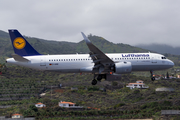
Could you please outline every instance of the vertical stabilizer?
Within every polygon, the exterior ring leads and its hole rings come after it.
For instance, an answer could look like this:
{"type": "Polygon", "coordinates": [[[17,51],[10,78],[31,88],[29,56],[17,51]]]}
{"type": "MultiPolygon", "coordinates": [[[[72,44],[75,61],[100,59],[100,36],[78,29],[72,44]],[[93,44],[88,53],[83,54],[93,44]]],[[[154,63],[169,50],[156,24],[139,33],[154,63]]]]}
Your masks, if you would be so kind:
{"type": "Polygon", "coordinates": [[[11,40],[12,44],[15,54],[17,54],[21,56],[27,56],[42,55],[38,53],[27,41],[18,31],[19,30],[14,29],[10,29],[9,31],[8,29],[11,40]]]}

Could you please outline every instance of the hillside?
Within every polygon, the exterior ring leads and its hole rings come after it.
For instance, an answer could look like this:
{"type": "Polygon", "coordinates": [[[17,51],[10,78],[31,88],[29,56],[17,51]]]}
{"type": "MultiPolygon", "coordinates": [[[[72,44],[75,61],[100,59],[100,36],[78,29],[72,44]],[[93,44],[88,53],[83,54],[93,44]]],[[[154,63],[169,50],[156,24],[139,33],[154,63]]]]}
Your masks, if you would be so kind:
{"type": "MultiPolygon", "coordinates": [[[[180,92],[180,79],[161,80],[152,82],[149,77],[150,76],[149,72],[139,72],[139,76],[134,72],[131,74],[122,75],[122,79],[118,81],[106,81],[98,82],[97,86],[92,86],[91,83],[93,76],[92,74],[61,74],[54,72],[39,71],[17,66],[8,66],[7,69],[3,69],[2,74],[0,77],[0,107],[12,106],[10,108],[0,109],[0,115],[4,115],[9,116],[14,113],[22,113],[25,117],[34,116],[38,119],[50,119],[54,117],[58,119],[62,119],[67,118],[68,120],[77,118],[82,119],[102,119],[137,118],[149,118],[155,116],[160,117],[160,111],[164,109],[179,109],[180,102],[179,98],[180,92]],[[75,110],[60,108],[57,104],[60,100],[74,102],[78,105],[86,107],[82,110],[75,110]],[[136,82],[136,80],[143,80],[149,87],[149,89],[137,89],[131,90],[125,87],[128,82],[136,82]],[[159,87],[170,87],[176,90],[173,92],[156,92],[155,89],[159,87]],[[47,107],[43,109],[34,108],[34,104],[38,102],[43,102],[47,107]],[[78,88],[78,90],[71,90],[72,87],[78,88]],[[44,96],[40,96],[41,92],[46,94],[44,96]],[[60,84],[62,84],[63,88],[59,88],[60,84]],[[87,109],[88,107],[97,109],[87,109]]],[[[51,41],[35,38],[25,37],[40,54],[58,54],[81,53],[88,53],[89,51],[85,42],[81,40],[79,43],[51,41]]],[[[89,39],[100,49],[105,53],[118,52],[147,52],[147,50],[120,43],[119,44],[115,44],[101,37],[89,35],[89,39]]],[[[12,46],[8,35],[6,32],[0,31],[0,59],[2,63],[6,59],[4,58],[10,57],[13,52],[12,46]]],[[[178,55],[164,54],[169,58],[173,60],[178,65],[180,58],[178,55]]],[[[161,72],[153,72],[156,74],[166,74],[167,71],[159,71],[161,72]]],[[[172,69],[168,71],[171,74],[175,71],[172,69]]]]}
{"type": "Polygon", "coordinates": [[[91,80],[94,76],[90,74],[61,74],[54,72],[44,72],[30,69],[22,67],[12,66],[7,68],[0,77],[0,107],[7,106],[11,106],[10,108],[0,109],[0,116],[3,115],[9,116],[11,114],[16,113],[20,113],[27,117],[30,116],[34,116],[38,119],[52,118],[55,117],[58,119],[60,119],[68,117],[68,120],[80,117],[82,119],[89,119],[93,116],[93,119],[99,119],[99,117],[104,117],[101,119],[106,119],[109,117],[116,119],[119,118],[149,118],[155,116],[160,116],[160,111],[164,109],[180,109],[179,104],[180,106],[179,94],[180,96],[180,89],[179,87],[180,83],[180,79],[166,80],[161,80],[152,82],[149,77],[136,76],[132,74],[128,75],[123,75],[121,80],[117,81],[104,81],[100,82],[95,86],[91,86],[91,80]],[[86,108],[81,110],[65,109],[58,107],[57,103],[61,101],[68,101],[76,103],[76,105],[84,106],[86,108]],[[125,87],[127,83],[136,82],[136,80],[143,80],[149,87],[149,89],[135,89],[131,90],[125,87]],[[160,87],[170,87],[176,90],[173,92],[156,92],[155,89],[160,87]],[[42,109],[36,109],[33,107],[36,102],[41,102],[46,104],[46,108],[42,109]],[[47,93],[44,96],[40,97],[41,92],[47,93]],[[72,87],[78,88],[78,90],[71,90],[72,87]],[[87,109],[87,107],[96,108],[98,109],[87,109]],[[62,88],[59,88],[59,84],[62,84],[62,88]]]}
{"type": "MultiPolygon", "coordinates": [[[[39,53],[44,54],[67,54],[84,53],[88,53],[89,51],[88,47],[87,46],[83,40],[77,43],[68,42],[60,41],[50,41],[37,38],[27,37],[25,35],[25,37],[28,41],[39,53]]],[[[94,44],[105,53],[115,53],[120,52],[124,53],[133,52],[147,52],[146,50],[128,45],[120,43],[119,44],[115,44],[101,37],[89,35],[88,37],[92,42],[94,44]]],[[[13,50],[9,36],[9,34],[5,32],[1,31],[0,32],[0,62],[3,62],[7,57],[11,57],[11,55],[13,52],[13,50]]]]}
{"type": "Polygon", "coordinates": [[[161,44],[151,44],[147,45],[143,44],[145,45],[142,44],[138,45],[135,46],[143,49],[146,49],[151,51],[155,51],[162,54],[169,53],[169,54],[180,55],[180,51],[179,53],[180,49],[180,47],[173,47],[169,45],[161,44]]]}

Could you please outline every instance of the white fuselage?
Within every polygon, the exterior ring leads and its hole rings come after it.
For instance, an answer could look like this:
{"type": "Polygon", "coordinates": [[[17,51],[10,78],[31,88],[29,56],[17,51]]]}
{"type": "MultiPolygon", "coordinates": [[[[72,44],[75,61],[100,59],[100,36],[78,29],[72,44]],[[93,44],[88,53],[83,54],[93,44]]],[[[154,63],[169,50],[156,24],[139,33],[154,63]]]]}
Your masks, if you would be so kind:
{"type": "MultiPolygon", "coordinates": [[[[19,62],[14,60],[14,58],[10,58],[5,61],[8,63],[10,63],[22,66],[40,70],[53,71],[57,71],[63,73],[78,73],[85,72],[92,73],[92,72],[94,65],[93,61],[89,55],[90,54],[69,54],[67,55],[47,55],[27,56],[22,56],[25,58],[29,60],[29,62],[19,62]]],[[[119,53],[115,54],[105,54],[116,63],[119,62],[131,62],[132,67],[132,71],[148,71],[161,70],[170,68],[174,66],[174,63],[170,60],[165,58],[163,55],[154,53],[119,53]]]]}

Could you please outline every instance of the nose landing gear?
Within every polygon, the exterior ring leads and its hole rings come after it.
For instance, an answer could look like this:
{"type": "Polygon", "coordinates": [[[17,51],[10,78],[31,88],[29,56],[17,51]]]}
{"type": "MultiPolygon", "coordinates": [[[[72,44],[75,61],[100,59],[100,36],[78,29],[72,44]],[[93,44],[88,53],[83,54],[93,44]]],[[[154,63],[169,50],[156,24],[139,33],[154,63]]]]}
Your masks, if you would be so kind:
{"type": "Polygon", "coordinates": [[[153,77],[153,71],[150,71],[151,75],[151,80],[154,81],[155,79],[155,77],[153,77]]]}

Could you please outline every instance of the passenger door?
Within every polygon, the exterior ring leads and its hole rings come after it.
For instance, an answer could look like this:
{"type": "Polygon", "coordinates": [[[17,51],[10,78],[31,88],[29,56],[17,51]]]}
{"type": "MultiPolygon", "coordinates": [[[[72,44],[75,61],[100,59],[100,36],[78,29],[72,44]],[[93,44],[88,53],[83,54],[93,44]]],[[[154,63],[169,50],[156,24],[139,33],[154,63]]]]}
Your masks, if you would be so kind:
{"type": "Polygon", "coordinates": [[[152,58],[152,63],[157,63],[157,59],[155,55],[153,55],[152,58]]]}

